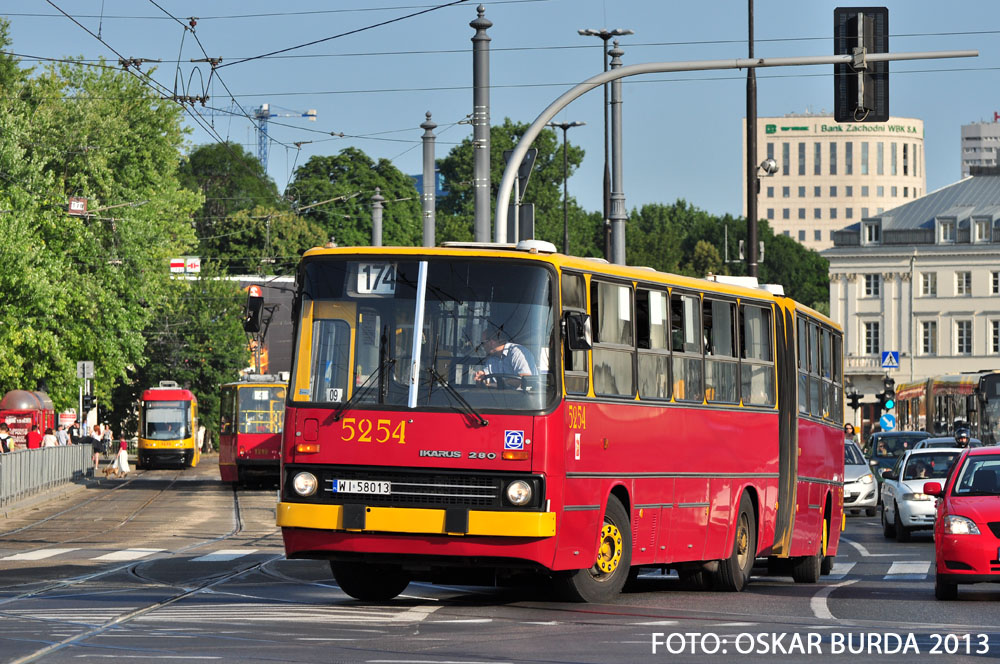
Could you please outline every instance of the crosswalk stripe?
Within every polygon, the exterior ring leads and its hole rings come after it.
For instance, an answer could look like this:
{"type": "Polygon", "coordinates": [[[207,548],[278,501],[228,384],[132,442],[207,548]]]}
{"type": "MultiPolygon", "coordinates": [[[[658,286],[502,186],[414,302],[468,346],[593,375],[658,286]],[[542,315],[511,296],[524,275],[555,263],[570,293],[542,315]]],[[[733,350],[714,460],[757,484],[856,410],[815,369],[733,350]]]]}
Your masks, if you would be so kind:
{"type": "Polygon", "coordinates": [[[7,561],[12,561],[39,560],[70,552],[80,550],[77,548],[56,548],[54,549],[44,549],[21,553],[5,557],[0,560],[7,561]]]}
{"type": "Polygon", "coordinates": [[[931,561],[920,561],[916,562],[895,562],[891,565],[887,574],[885,575],[884,580],[923,580],[927,575],[931,565],[931,561]]]}
{"type": "Polygon", "coordinates": [[[245,548],[243,549],[224,549],[192,559],[192,562],[209,562],[230,561],[256,552],[259,549],[251,548],[245,548]]]}
{"type": "Polygon", "coordinates": [[[127,561],[136,560],[142,558],[164,551],[164,549],[144,548],[132,548],[108,553],[94,558],[94,560],[115,561],[127,561]]]}
{"type": "Polygon", "coordinates": [[[857,563],[849,562],[834,562],[831,573],[828,578],[832,580],[839,580],[844,578],[854,567],[857,563]]]}

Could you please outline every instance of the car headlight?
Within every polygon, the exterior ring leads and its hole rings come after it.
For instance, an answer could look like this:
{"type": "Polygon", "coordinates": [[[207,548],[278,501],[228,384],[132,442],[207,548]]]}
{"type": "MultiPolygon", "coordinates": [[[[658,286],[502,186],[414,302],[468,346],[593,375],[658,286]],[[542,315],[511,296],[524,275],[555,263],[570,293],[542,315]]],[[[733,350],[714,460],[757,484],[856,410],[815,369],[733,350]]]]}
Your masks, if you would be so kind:
{"type": "Polygon", "coordinates": [[[971,534],[981,534],[974,521],[966,517],[954,515],[947,515],[944,519],[943,523],[944,533],[956,535],[971,534]]]}
{"type": "Polygon", "coordinates": [[[508,484],[506,491],[508,501],[512,504],[518,506],[523,506],[530,502],[532,495],[532,489],[530,484],[523,480],[515,480],[508,484]]]}
{"type": "Polygon", "coordinates": [[[311,473],[307,472],[300,472],[294,476],[292,484],[294,491],[299,495],[305,497],[313,495],[316,491],[318,486],[317,478],[311,473]]]}
{"type": "Polygon", "coordinates": [[[870,472],[857,480],[855,480],[863,484],[871,484],[875,481],[874,477],[870,472]]]}
{"type": "Polygon", "coordinates": [[[906,493],[901,496],[903,500],[912,501],[929,501],[934,499],[934,497],[930,495],[922,493],[906,493]]]}

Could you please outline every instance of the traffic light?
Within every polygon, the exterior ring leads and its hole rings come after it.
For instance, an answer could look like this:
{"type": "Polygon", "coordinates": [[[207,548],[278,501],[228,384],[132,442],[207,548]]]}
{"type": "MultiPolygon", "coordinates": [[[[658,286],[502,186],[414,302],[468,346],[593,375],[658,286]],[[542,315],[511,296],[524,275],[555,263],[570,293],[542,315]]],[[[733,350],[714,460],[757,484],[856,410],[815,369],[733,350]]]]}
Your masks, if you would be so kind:
{"type": "Polygon", "coordinates": [[[880,396],[880,403],[884,411],[888,411],[894,409],[896,397],[895,390],[895,382],[893,378],[886,377],[883,382],[884,390],[880,396]]]}
{"type": "Polygon", "coordinates": [[[856,392],[852,392],[847,394],[847,400],[849,405],[852,409],[857,410],[860,406],[861,400],[864,396],[856,392]]]}
{"type": "Polygon", "coordinates": [[[87,395],[83,395],[82,400],[82,408],[85,413],[90,411],[96,404],[96,400],[94,396],[89,394],[87,395]]]}
{"type": "Polygon", "coordinates": [[[251,333],[256,333],[260,332],[264,298],[261,286],[257,285],[251,285],[248,289],[248,296],[244,316],[243,326],[246,332],[251,333]]]}
{"type": "Polygon", "coordinates": [[[889,53],[888,10],[884,7],[837,7],[834,13],[834,54],[839,55],[853,55],[852,63],[835,64],[835,121],[840,122],[886,122],[889,117],[889,62],[868,62],[864,56],[873,53],[889,53]]]}

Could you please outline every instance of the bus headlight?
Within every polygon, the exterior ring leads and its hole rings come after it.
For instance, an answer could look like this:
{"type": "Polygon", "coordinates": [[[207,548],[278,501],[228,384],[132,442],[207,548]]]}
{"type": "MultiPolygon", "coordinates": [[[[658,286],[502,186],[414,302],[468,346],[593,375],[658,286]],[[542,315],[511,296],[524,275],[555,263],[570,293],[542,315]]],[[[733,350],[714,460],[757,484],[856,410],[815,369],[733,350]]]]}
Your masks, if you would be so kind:
{"type": "Polygon", "coordinates": [[[530,484],[523,480],[516,480],[507,485],[506,493],[508,501],[512,504],[518,506],[522,506],[528,504],[532,497],[532,489],[530,484]]]}
{"type": "Polygon", "coordinates": [[[294,491],[299,495],[305,497],[313,495],[316,491],[318,486],[317,478],[311,473],[307,472],[300,472],[294,476],[292,484],[294,491]]]}

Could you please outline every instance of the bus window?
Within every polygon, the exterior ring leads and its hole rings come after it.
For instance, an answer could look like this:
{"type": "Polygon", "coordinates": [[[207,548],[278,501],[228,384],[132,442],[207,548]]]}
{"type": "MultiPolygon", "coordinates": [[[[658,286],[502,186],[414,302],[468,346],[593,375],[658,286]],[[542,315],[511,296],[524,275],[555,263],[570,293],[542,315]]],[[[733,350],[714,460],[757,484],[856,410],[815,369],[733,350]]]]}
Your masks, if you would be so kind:
{"type": "Polygon", "coordinates": [[[675,400],[703,402],[703,361],[701,345],[701,315],[698,296],[672,294],[670,310],[671,320],[671,338],[673,353],[673,391],[675,400]]]}
{"type": "Polygon", "coordinates": [[[705,341],[705,393],[708,401],[730,403],[738,403],[738,363],[736,359],[735,308],[735,303],[706,299],[703,303],[703,325],[705,341]]]}
{"type": "Polygon", "coordinates": [[[741,367],[742,389],[742,397],[744,405],[758,405],[773,406],[775,402],[775,379],[773,361],[773,343],[771,311],[762,307],[743,304],[740,308],[741,320],[742,363],[741,367]]]}
{"type": "Polygon", "coordinates": [[[821,382],[819,378],[820,365],[819,362],[819,341],[818,326],[813,322],[809,322],[808,327],[809,359],[810,388],[809,389],[809,413],[818,417],[822,416],[821,382]]]}
{"type": "Polygon", "coordinates": [[[596,326],[593,354],[594,376],[594,389],[596,394],[623,396],[633,396],[635,392],[633,369],[633,338],[631,292],[630,286],[600,282],[592,282],[591,289],[592,303],[591,310],[596,326]]]}
{"type": "Polygon", "coordinates": [[[670,370],[668,297],[666,293],[639,288],[636,292],[636,314],[638,361],[638,385],[640,399],[669,399],[671,395],[669,374],[670,370]]]}
{"type": "Polygon", "coordinates": [[[797,331],[796,338],[798,362],[798,407],[800,413],[807,413],[809,401],[808,360],[808,345],[807,324],[805,318],[799,316],[797,319],[797,331]]]}
{"type": "MultiPolygon", "coordinates": [[[[565,389],[568,394],[587,394],[589,387],[589,372],[587,351],[573,351],[568,348],[568,344],[564,344],[565,389]]],[[[586,285],[583,275],[563,273],[562,278],[562,303],[563,311],[573,311],[586,312],[586,285]]]]}
{"type": "Polygon", "coordinates": [[[313,402],[341,402],[347,400],[347,384],[350,344],[350,328],[344,320],[319,319],[314,321],[312,336],[313,341],[312,356],[313,360],[311,393],[313,402]]]}

